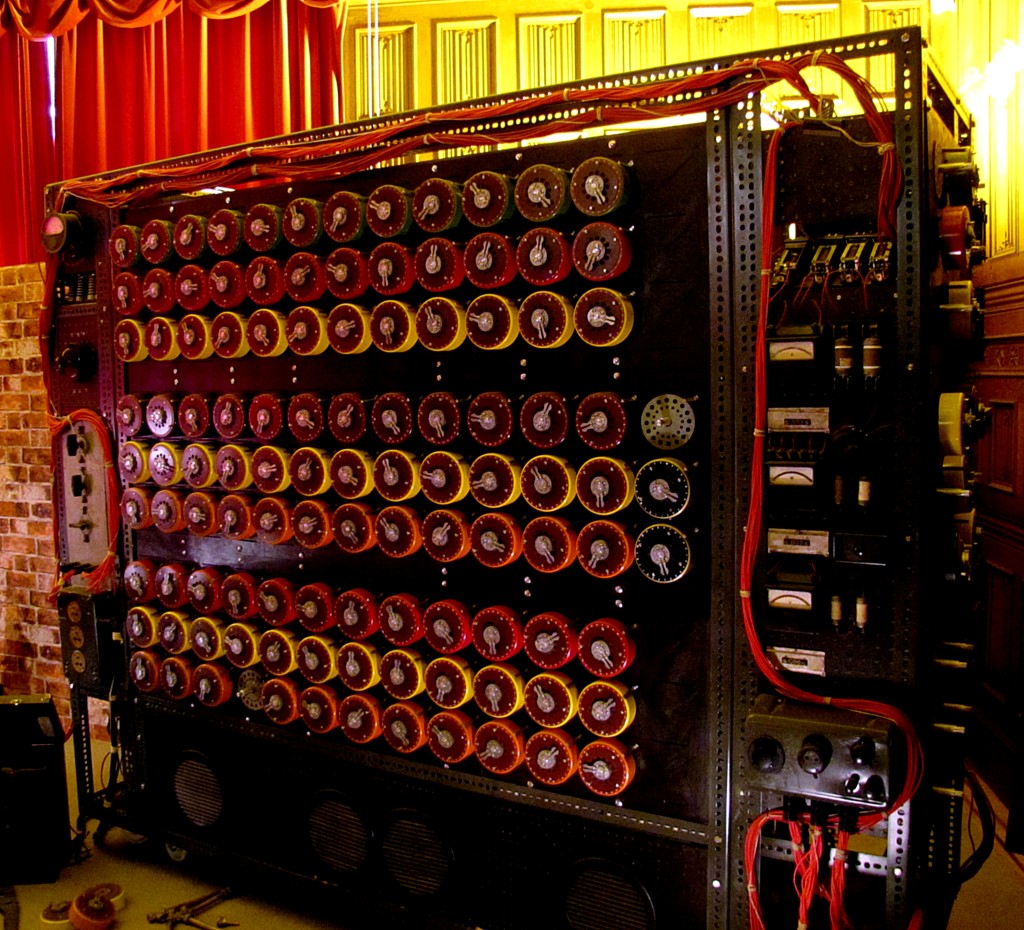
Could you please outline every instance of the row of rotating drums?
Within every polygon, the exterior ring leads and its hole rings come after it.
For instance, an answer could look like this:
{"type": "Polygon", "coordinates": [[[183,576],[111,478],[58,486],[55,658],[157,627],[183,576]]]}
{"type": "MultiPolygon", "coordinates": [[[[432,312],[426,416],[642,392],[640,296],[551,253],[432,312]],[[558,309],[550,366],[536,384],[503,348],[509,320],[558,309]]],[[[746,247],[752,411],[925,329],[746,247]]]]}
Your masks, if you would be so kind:
{"type": "Polygon", "coordinates": [[[536,349],[561,348],[576,334],[592,348],[614,347],[626,339],[633,327],[633,307],[626,294],[606,288],[594,288],[584,293],[573,306],[563,295],[547,290],[530,293],[520,304],[498,294],[481,294],[466,307],[446,297],[433,297],[415,307],[401,300],[383,300],[370,310],[353,303],[341,303],[327,313],[304,304],[285,314],[263,306],[247,316],[226,310],[211,319],[191,312],[179,320],[157,315],[145,322],[129,317],[118,322],[114,334],[114,352],[122,362],[200,360],[211,358],[237,359],[252,354],[264,359],[290,353],[299,356],[318,356],[330,349],[341,355],[358,355],[372,346],[386,353],[405,353],[418,344],[435,353],[453,351],[467,341],[484,350],[508,349],[519,338],[536,349]]]}
{"type": "Polygon", "coordinates": [[[231,255],[244,245],[261,254],[277,248],[285,240],[297,249],[314,245],[324,236],[340,244],[357,240],[367,231],[386,240],[408,232],[414,223],[427,234],[453,230],[463,217],[476,227],[489,228],[508,220],[517,212],[530,223],[543,223],[557,218],[574,205],[586,217],[606,216],[624,204],[629,190],[629,175],[621,163],[599,156],[585,160],[571,172],[546,164],[531,165],[516,178],[488,170],[477,172],[462,183],[432,176],[412,190],[393,184],[380,185],[368,196],[340,190],[323,202],[307,197],[294,198],[285,207],[259,202],[243,212],[225,206],[208,217],[187,213],[174,222],[153,218],[141,228],[125,224],[114,228],[109,245],[109,256],[115,267],[128,268],[142,260],[159,265],[176,256],[190,262],[208,251],[218,256],[231,255]]]}

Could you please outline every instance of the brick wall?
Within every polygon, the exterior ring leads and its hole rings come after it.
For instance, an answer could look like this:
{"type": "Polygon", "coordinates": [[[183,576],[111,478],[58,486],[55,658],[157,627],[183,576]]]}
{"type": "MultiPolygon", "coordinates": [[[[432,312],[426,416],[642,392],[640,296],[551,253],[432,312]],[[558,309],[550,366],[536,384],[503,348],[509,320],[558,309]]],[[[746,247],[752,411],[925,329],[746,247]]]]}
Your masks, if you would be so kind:
{"type": "Polygon", "coordinates": [[[42,297],[41,269],[34,264],[0,269],[0,682],[8,693],[51,693],[65,723],[69,719],[68,686],[63,674],[56,612],[47,598],[56,577],[51,517],[50,443],[38,349],[38,307],[42,297]]]}

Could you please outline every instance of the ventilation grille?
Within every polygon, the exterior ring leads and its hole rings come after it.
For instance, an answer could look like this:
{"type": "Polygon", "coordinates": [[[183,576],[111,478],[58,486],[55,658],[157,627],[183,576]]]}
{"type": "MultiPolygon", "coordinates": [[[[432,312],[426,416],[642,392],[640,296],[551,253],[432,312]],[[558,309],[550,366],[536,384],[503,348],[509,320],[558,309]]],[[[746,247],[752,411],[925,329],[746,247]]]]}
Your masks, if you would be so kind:
{"type": "Polygon", "coordinates": [[[354,810],[337,796],[324,795],[316,801],[309,815],[309,839],[315,855],[326,865],[338,872],[351,873],[362,867],[367,860],[369,849],[369,837],[362,822],[354,810]]]}
{"type": "Polygon", "coordinates": [[[567,892],[565,903],[565,912],[568,924],[574,930],[651,930],[655,927],[653,908],[649,897],[642,886],[625,878],[609,865],[589,865],[578,872],[567,892]]]}
{"type": "Polygon", "coordinates": [[[179,764],[174,774],[174,789],[179,809],[192,824],[201,827],[213,826],[219,819],[223,811],[223,795],[220,783],[216,774],[206,761],[200,758],[188,757],[179,764]]]}
{"type": "Polygon", "coordinates": [[[447,850],[436,832],[421,821],[399,818],[389,825],[382,839],[382,850],[386,867],[393,880],[405,891],[413,895],[426,896],[437,894],[444,886],[448,878],[451,864],[447,850]]]}

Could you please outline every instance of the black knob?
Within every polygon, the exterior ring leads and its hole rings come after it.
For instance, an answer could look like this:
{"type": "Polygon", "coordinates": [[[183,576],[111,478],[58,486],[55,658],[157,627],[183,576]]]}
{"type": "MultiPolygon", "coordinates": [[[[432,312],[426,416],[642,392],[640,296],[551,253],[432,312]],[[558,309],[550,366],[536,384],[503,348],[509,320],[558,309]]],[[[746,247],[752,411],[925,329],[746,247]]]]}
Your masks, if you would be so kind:
{"type": "Polygon", "coordinates": [[[797,758],[797,763],[802,770],[816,777],[828,766],[832,756],[832,745],[826,737],[820,734],[809,734],[804,740],[797,758]]]}
{"type": "Polygon", "coordinates": [[[89,344],[79,344],[70,344],[63,349],[57,360],[57,370],[62,373],[67,371],[71,381],[86,381],[96,374],[98,366],[98,356],[95,347],[89,344]]]}
{"type": "Polygon", "coordinates": [[[749,757],[752,764],[757,770],[765,774],[774,774],[781,770],[785,761],[785,753],[782,744],[773,738],[769,737],[758,737],[750,744],[749,757]]]}
{"type": "Polygon", "coordinates": [[[884,782],[880,775],[875,774],[868,778],[864,790],[864,796],[869,801],[877,803],[884,803],[887,798],[887,794],[884,782]]]}
{"type": "Polygon", "coordinates": [[[845,785],[846,793],[852,795],[858,794],[861,786],[861,776],[856,773],[852,773],[846,778],[845,785]]]}
{"type": "Polygon", "coordinates": [[[874,763],[876,756],[876,749],[874,740],[866,736],[862,736],[855,740],[850,747],[850,756],[854,764],[864,766],[869,766],[874,763]]]}

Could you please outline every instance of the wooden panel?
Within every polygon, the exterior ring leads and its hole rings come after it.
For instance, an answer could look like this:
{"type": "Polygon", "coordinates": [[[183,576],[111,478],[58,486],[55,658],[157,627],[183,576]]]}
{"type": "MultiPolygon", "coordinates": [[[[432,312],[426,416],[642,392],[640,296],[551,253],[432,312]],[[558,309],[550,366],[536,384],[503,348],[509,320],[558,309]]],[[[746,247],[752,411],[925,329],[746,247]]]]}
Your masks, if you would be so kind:
{"type": "Polygon", "coordinates": [[[697,60],[747,51],[755,47],[753,28],[753,4],[741,5],[716,5],[712,7],[691,6],[690,11],[690,40],[691,58],[697,60]]]}
{"type": "Polygon", "coordinates": [[[1020,708],[1023,690],[1021,681],[1022,655],[1022,586],[1024,582],[1024,549],[1019,540],[1000,536],[996,530],[987,525],[983,537],[983,574],[985,595],[985,628],[982,646],[983,680],[986,691],[995,702],[1012,710],[1020,708]]]}
{"type": "Polygon", "coordinates": [[[518,19],[519,42],[520,83],[523,88],[536,87],[573,81],[580,79],[580,16],[576,14],[554,14],[549,16],[523,16],[518,19]]]}
{"type": "Polygon", "coordinates": [[[622,12],[605,12],[603,18],[604,46],[604,67],[607,74],[615,74],[632,70],[641,70],[660,66],[666,63],[665,46],[665,24],[666,10],[641,10],[622,12]]]}
{"type": "Polygon", "coordinates": [[[414,58],[415,42],[414,27],[410,25],[387,25],[371,28],[355,29],[356,119],[363,119],[415,108],[414,75],[414,58]]]}
{"type": "Polygon", "coordinates": [[[978,451],[984,454],[983,477],[988,486],[1012,494],[1018,492],[1017,481],[1018,415],[1018,405],[1012,401],[999,401],[993,400],[989,402],[991,409],[991,427],[978,451]]]}
{"type": "MultiPolygon", "coordinates": [[[[776,3],[778,22],[778,41],[780,45],[798,45],[830,39],[841,34],[840,6],[838,2],[811,3],[789,2],[776,3]]],[[[808,68],[802,73],[812,91],[824,96],[840,97],[843,91],[842,81],[833,73],[821,68],[808,68]]]]}
{"type": "MultiPolygon", "coordinates": [[[[865,25],[868,32],[899,29],[908,26],[923,25],[924,0],[865,0],[865,25]]],[[[895,82],[893,56],[877,57],[867,60],[867,78],[882,94],[890,94],[894,92],[895,82]]]]}
{"type": "Polygon", "coordinates": [[[441,22],[435,24],[435,73],[436,77],[435,96],[437,104],[446,104],[493,95],[496,91],[496,77],[495,56],[497,23],[493,20],[475,20],[471,21],[441,22]]]}

